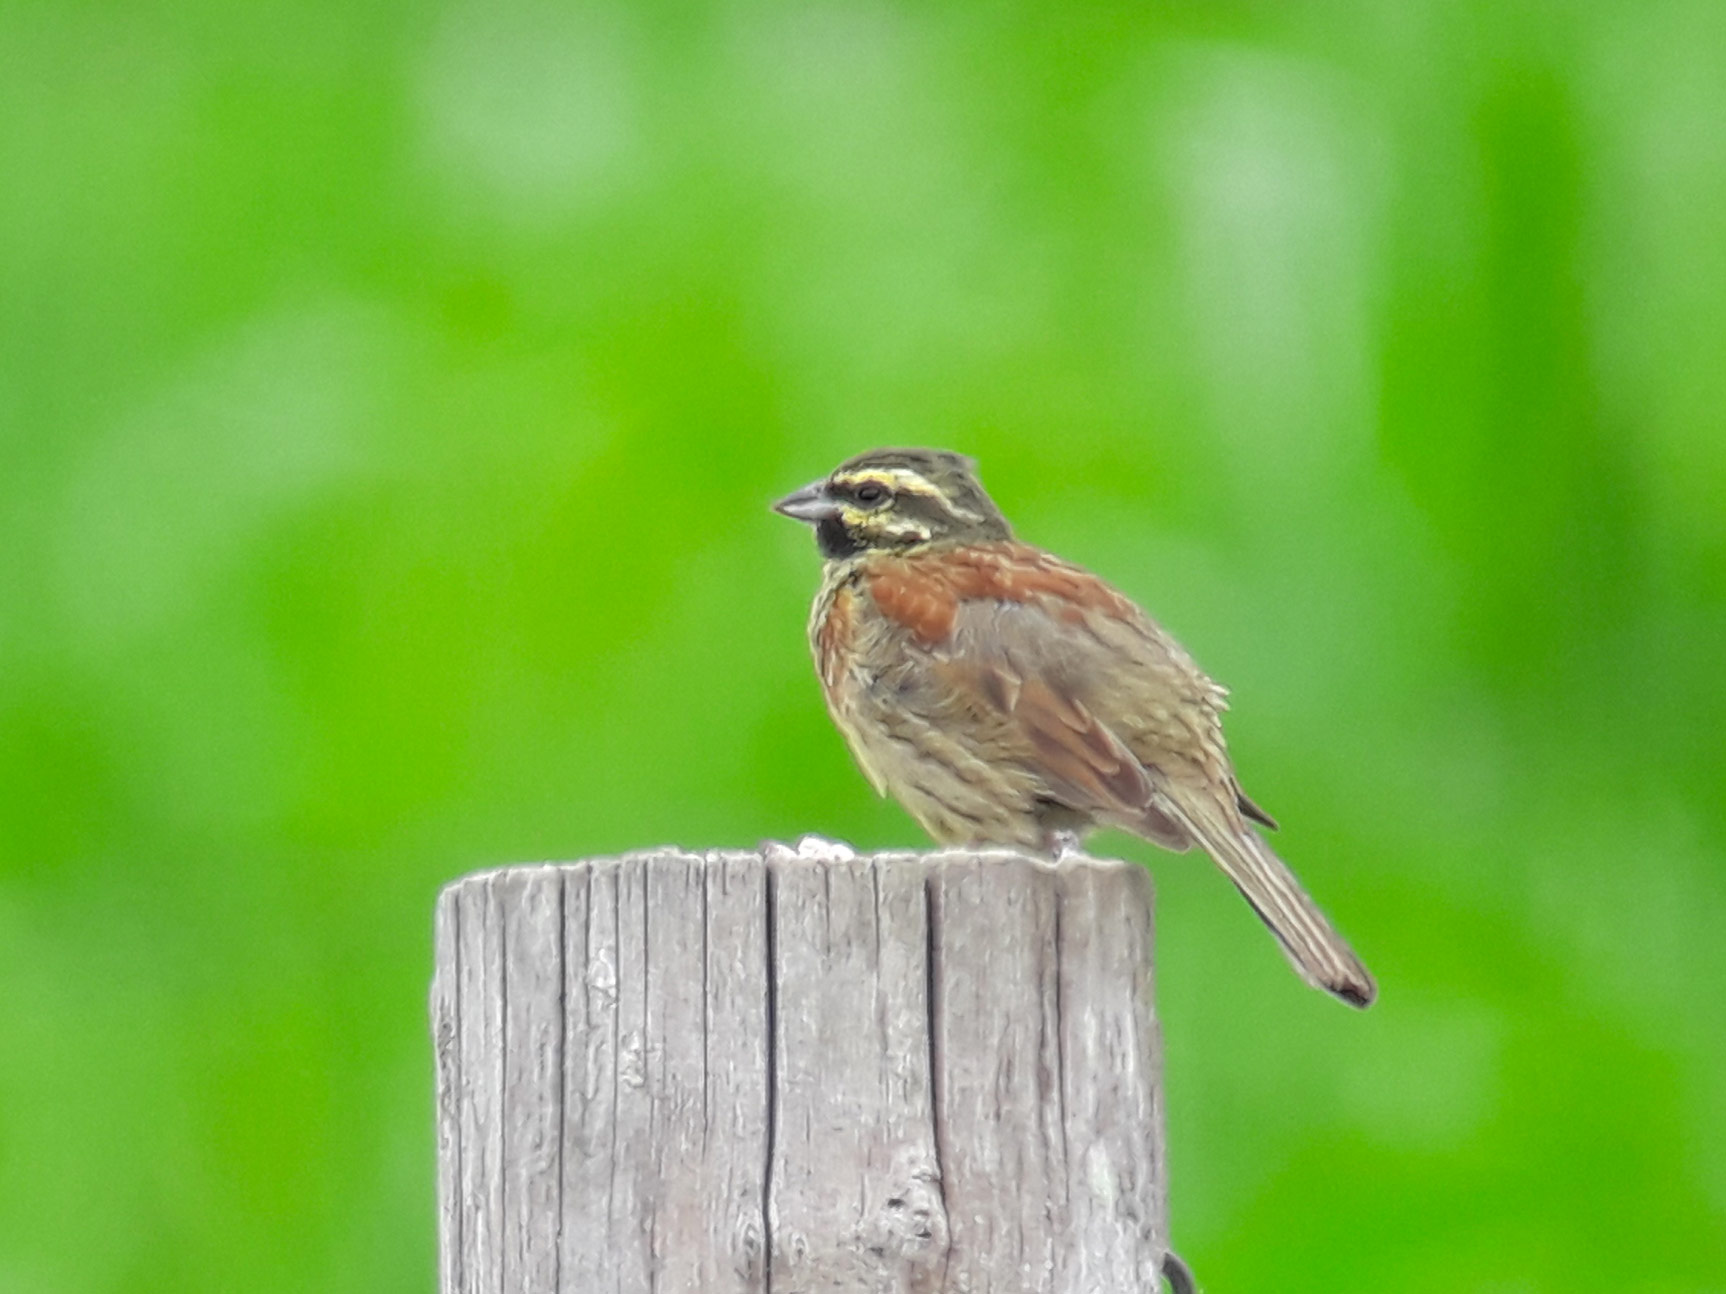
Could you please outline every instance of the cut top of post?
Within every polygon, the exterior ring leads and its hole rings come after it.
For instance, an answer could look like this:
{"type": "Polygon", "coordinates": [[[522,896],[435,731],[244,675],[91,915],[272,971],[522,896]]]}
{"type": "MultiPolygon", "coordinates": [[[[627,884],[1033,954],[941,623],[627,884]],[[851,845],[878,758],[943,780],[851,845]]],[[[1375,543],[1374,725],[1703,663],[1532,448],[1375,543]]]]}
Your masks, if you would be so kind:
{"type": "Polygon", "coordinates": [[[897,1291],[1016,1294],[1154,1290],[1167,1245],[1159,1038],[1152,1004],[1150,879],[1139,866],[1079,858],[1052,864],[1000,850],[855,855],[839,846],[811,842],[750,852],[654,850],[608,859],[479,873],[447,886],[439,901],[433,1015],[437,1060],[442,1290],[525,1294],[526,1290],[897,1291]]]}

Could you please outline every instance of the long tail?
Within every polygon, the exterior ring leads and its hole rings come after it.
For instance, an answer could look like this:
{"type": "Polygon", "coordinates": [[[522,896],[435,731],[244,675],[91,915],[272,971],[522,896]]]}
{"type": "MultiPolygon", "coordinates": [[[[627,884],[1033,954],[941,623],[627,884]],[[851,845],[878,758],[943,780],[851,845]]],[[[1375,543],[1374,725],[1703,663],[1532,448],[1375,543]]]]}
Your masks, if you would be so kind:
{"type": "Polygon", "coordinates": [[[1278,940],[1291,963],[1307,982],[1360,1009],[1371,1005],[1376,995],[1376,983],[1361,961],[1312,900],[1291,871],[1256,832],[1225,809],[1190,811],[1182,804],[1177,817],[1235,885],[1278,940]]]}

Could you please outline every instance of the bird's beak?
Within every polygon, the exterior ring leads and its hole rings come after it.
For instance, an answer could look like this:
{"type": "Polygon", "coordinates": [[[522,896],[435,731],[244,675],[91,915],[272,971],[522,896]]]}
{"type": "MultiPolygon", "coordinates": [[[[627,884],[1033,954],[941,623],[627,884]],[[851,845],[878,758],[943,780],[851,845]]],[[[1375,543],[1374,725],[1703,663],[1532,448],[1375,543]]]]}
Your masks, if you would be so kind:
{"type": "Polygon", "coordinates": [[[818,481],[772,504],[774,511],[791,518],[812,524],[838,516],[842,507],[827,494],[825,481],[818,481]]]}

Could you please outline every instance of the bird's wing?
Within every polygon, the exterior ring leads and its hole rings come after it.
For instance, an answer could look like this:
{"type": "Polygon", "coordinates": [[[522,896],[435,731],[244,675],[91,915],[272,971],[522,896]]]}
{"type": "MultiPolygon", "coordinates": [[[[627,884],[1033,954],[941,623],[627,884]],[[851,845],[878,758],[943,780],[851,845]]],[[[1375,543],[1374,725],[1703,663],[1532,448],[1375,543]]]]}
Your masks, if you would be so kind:
{"type": "Polygon", "coordinates": [[[962,602],[957,609],[953,633],[946,643],[930,648],[933,670],[945,686],[971,699],[972,706],[1000,717],[1001,755],[1035,773],[1046,785],[1051,797],[1091,818],[1140,832],[1178,849],[1185,846],[1184,836],[1159,808],[1161,772],[1140,757],[1111,722],[1095,708],[1086,681],[1109,667],[1106,648],[1095,637],[1064,624],[1056,613],[1036,599],[1015,602],[976,599],[962,602]]]}
{"type": "Polygon", "coordinates": [[[1119,738],[1068,692],[1040,672],[1024,670],[1007,656],[987,662],[950,658],[938,661],[934,668],[947,685],[985,698],[1010,719],[1021,744],[1020,752],[1066,804],[1105,817],[1135,817],[1151,804],[1153,793],[1147,770],[1119,738]]]}
{"type": "Polygon", "coordinates": [[[1159,768],[1145,759],[1110,707],[1123,698],[1119,687],[1097,685],[1122,678],[1163,692],[1162,705],[1146,710],[1151,723],[1189,708],[1190,681],[1181,677],[1173,688],[1161,680],[1172,662],[1178,675],[1184,656],[1128,599],[1094,576],[1030,546],[1009,543],[941,553],[924,559],[890,559],[872,565],[866,586],[887,620],[909,634],[910,656],[927,669],[927,690],[906,678],[901,685],[902,700],[943,709],[945,723],[965,723],[989,750],[991,761],[1014,764],[1046,786],[1048,796],[1095,820],[1113,822],[1183,848],[1185,835],[1157,811],[1159,768]]]}

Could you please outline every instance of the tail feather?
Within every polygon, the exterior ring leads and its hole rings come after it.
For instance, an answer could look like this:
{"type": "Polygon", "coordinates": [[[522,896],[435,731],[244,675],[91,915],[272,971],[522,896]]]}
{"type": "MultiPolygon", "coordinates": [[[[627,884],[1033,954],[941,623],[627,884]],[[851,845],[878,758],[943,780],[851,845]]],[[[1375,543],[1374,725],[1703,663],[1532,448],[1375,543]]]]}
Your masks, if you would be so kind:
{"type": "Polygon", "coordinates": [[[1309,983],[1360,1009],[1371,1005],[1376,996],[1376,985],[1368,970],[1306,892],[1294,874],[1261,837],[1242,822],[1227,822],[1235,814],[1180,812],[1179,816],[1197,841],[1228,876],[1278,940],[1294,968],[1309,983]]]}

